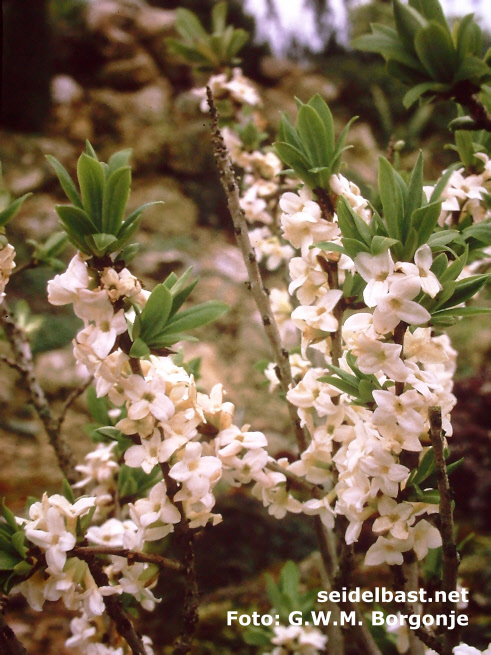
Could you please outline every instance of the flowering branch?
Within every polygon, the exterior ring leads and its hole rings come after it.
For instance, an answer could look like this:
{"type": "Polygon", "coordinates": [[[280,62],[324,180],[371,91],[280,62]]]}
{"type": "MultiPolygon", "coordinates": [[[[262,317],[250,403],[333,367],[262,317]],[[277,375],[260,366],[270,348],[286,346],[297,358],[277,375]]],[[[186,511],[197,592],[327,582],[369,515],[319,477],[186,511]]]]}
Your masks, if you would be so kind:
{"type": "MultiPolygon", "coordinates": [[[[123,608],[119,599],[114,596],[106,596],[104,599],[104,604],[108,615],[114,623],[117,631],[126,641],[133,655],[146,655],[145,647],[141,638],[135,629],[131,620],[123,608]]],[[[87,555],[86,560],[93,578],[99,588],[109,585],[109,580],[101,565],[97,560],[94,556],[87,555]]]]}
{"type": "MultiPolygon", "coordinates": [[[[222,185],[226,194],[230,213],[234,224],[236,238],[246,266],[253,296],[261,316],[265,331],[273,351],[274,358],[278,368],[280,383],[285,396],[293,382],[287,350],[283,348],[278,329],[271,307],[268,294],[264,286],[254,250],[250,241],[244,213],[240,205],[240,195],[234,172],[230,162],[229,155],[218,124],[218,116],[211,89],[207,86],[207,95],[212,123],[212,138],[215,157],[222,185]]],[[[305,451],[309,440],[300,423],[297,412],[294,406],[288,403],[288,409],[300,451],[305,451]]]]}
{"type": "Polygon", "coordinates": [[[93,555],[112,555],[126,558],[130,565],[134,562],[144,562],[154,564],[162,568],[165,568],[179,572],[185,571],[185,567],[180,563],[176,561],[157,554],[140,552],[125,548],[106,546],[92,546],[88,547],[82,546],[75,546],[72,550],[73,555],[85,560],[93,555]]]}
{"type": "Polygon", "coordinates": [[[59,466],[67,480],[71,483],[75,483],[78,479],[75,469],[75,464],[72,453],[60,434],[60,423],[54,416],[43,391],[35,375],[33,359],[29,342],[24,332],[14,322],[4,301],[0,313],[0,322],[11,345],[17,362],[16,368],[23,376],[33,404],[41,420],[57,457],[59,466]]]}

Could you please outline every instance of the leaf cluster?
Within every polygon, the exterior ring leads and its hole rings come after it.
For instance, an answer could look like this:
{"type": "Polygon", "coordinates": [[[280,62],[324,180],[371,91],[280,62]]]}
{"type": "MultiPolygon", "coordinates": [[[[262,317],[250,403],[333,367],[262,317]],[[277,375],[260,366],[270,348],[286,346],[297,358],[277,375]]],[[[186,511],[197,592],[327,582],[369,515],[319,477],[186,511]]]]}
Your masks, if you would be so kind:
{"type": "Polygon", "coordinates": [[[86,150],[79,158],[77,166],[77,175],[80,192],[67,171],[57,159],[48,155],[47,158],[54,169],[65,193],[72,204],[55,206],[56,211],[70,242],[79,250],[87,255],[99,258],[109,254],[122,252],[124,248],[130,248],[129,243],[139,226],[144,209],[153,203],[148,203],[135,210],[131,215],[124,219],[131,183],[131,169],[128,163],[131,153],[130,149],[123,150],[112,155],[107,164],[99,161],[93,147],[87,141],[86,150]]]}
{"type": "Polygon", "coordinates": [[[350,127],[355,118],[351,119],[336,141],[335,137],[333,116],[327,104],[320,95],[316,94],[306,103],[296,100],[299,109],[295,126],[293,126],[287,116],[283,114],[278,134],[278,140],[274,145],[276,153],[289,169],[287,173],[294,174],[313,190],[318,189],[329,190],[329,180],[332,174],[339,172],[342,154],[346,150],[351,147],[344,145],[350,127]]]}
{"type": "MultiPolygon", "coordinates": [[[[294,611],[301,612],[305,620],[310,619],[310,613],[314,607],[317,596],[317,589],[304,592],[300,591],[300,571],[298,567],[293,561],[288,560],[281,570],[277,584],[270,574],[266,574],[266,588],[268,597],[272,607],[271,613],[279,616],[279,620],[285,625],[289,625],[289,614],[294,611]]],[[[244,641],[248,644],[256,646],[264,646],[271,645],[271,638],[273,634],[271,628],[260,626],[250,626],[244,633],[244,641]]]]}
{"type": "Polygon", "coordinates": [[[237,29],[230,25],[226,25],[227,13],[227,2],[219,2],[213,6],[212,15],[212,24],[211,33],[207,32],[194,12],[184,8],[179,8],[176,12],[176,27],[181,39],[169,38],[165,41],[169,50],[200,70],[207,71],[218,71],[227,66],[237,65],[240,61],[236,56],[249,39],[249,34],[241,28],[237,29]]]}
{"type": "Polygon", "coordinates": [[[364,51],[378,53],[386,59],[388,72],[410,88],[402,101],[407,108],[419,99],[450,98],[458,94],[464,83],[468,85],[471,93],[476,93],[486,84],[491,81],[491,71],[489,63],[491,59],[491,48],[482,58],[481,53],[483,45],[482,31],[470,13],[460,21],[456,21],[451,30],[438,0],[409,0],[408,6],[400,0],[393,0],[395,29],[378,23],[372,24],[372,33],[355,39],[353,43],[354,47],[364,51]]]}
{"type": "Polygon", "coordinates": [[[185,333],[190,330],[203,326],[215,320],[227,311],[228,307],[225,303],[218,301],[210,301],[179,311],[182,306],[193,290],[199,279],[190,282],[191,269],[188,269],[179,279],[175,273],[171,273],[164,282],[155,286],[142,311],[135,305],[135,319],[131,331],[132,344],[129,355],[136,358],[147,357],[151,351],[163,351],[179,341],[197,339],[185,333]]]}
{"type": "Polygon", "coordinates": [[[4,594],[8,594],[13,587],[24,579],[29,576],[33,568],[33,564],[27,560],[28,548],[25,543],[26,539],[24,530],[18,523],[12,511],[6,506],[4,501],[2,501],[1,513],[4,519],[0,521],[0,589],[4,594]]]}

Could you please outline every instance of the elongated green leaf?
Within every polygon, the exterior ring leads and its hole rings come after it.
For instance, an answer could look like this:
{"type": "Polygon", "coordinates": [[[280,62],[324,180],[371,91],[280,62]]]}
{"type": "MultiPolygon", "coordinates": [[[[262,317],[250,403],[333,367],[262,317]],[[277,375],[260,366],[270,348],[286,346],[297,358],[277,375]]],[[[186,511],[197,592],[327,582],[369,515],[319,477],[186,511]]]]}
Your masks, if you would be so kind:
{"type": "Polygon", "coordinates": [[[310,249],[317,248],[324,251],[331,252],[338,252],[346,254],[344,247],[339,244],[334,243],[330,242],[318,242],[309,247],[310,249]]]}
{"type": "Polygon", "coordinates": [[[438,82],[450,82],[455,74],[457,63],[457,55],[449,31],[442,26],[434,22],[430,22],[426,27],[420,29],[416,35],[414,43],[417,55],[432,79],[438,82]]]}
{"type": "Polygon", "coordinates": [[[302,152],[303,145],[301,140],[297,132],[286,115],[282,115],[280,126],[278,132],[278,138],[279,142],[284,142],[289,144],[295,147],[302,152]]]}
{"type": "Polygon", "coordinates": [[[217,2],[213,7],[211,17],[212,15],[212,21],[213,31],[217,33],[223,32],[226,28],[227,10],[227,2],[217,2]]]}
{"type": "Polygon", "coordinates": [[[128,148],[115,153],[111,156],[108,162],[109,172],[110,174],[119,169],[127,166],[132,153],[132,149],[128,148]]]}
{"type": "Polygon", "coordinates": [[[400,242],[396,239],[391,238],[382,236],[374,236],[371,243],[371,254],[375,256],[380,254],[386,251],[394,245],[400,242]]]}
{"type": "Polygon", "coordinates": [[[418,240],[417,245],[418,247],[428,242],[429,238],[432,234],[438,222],[441,212],[441,201],[436,201],[414,211],[411,218],[411,225],[416,231],[418,235],[418,240]]]}
{"type": "Polygon", "coordinates": [[[478,275],[469,277],[459,281],[455,284],[455,290],[451,297],[444,304],[439,306],[438,309],[447,309],[468,301],[484,286],[489,279],[489,275],[483,274],[485,275],[478,275]]]}
{"type": "Polygon", "coordinates": [[[329,161],[328,140],[327,131],[325,126],[316,110],[312,107],[308,105],[303,105],[298,112],[297,125],[297,129],[305,150],[308,155],[309,161],[311,166],[325,166],[329,161]]]}
{"type": "Polygon", "coordinates": [[[167,322],[172,306],[172,295],[162,282],[154,288],[149,297],[141,314],[141,326],[140,338],[149,344],[151,339],[162,332],[167,322]]]}
{"type": "Polygon", "coordinates": [[[97,231],[102,231],[102,209],[105,179],[104,171],[100,163],[95,159],[83,153],[78,160],[77,173],[79,184],[81,191],[82,203],[85,211],[96,226],[97,231]]]}
{"type": "Polygon", "coordinates": [[[298,176],[311,188],[315,188],[316,184],[316,180],[315,175],[309,173],[310,163],[303,153],[295,147],[288,143],[280,142],[276,142],[274,146],[277,154],[286,165],[291,167],[298,176]]]}
{"type": "Polygon", "coordinates": [[[325,158],[328,160],[334,151],[335,138],[333,117],[329,107],[323,98],[318,93],[309,100],[308,105],[315,109],[325,127],[327,140],[326,141],[326,149],[325,158]]]}
{"type": "Polygon", "coordinates": [[[491,222],[483,222],[481,223],[473,224],[464,230],[462,234],[466,239],[470,237],[482,242],[485,245],[491,245],[491,222]]]}
{"type": "Polygon", "coordinates": [[[359,37],[352,42],[353,47],[363,51],[381,54],[387,60],[394,60],[408,67],[417,71],[421,71],[422,67],[417,58],[408,51],[401,42],[396,30],[380,24],[372,24],[372,34],[359,37]]]}
{"type": "Polygon", "coordinates": [[[448,265],[448,259],[445,253],[441,253],[432,261],[431,271],[440,279],[446,269],[448,265]]]}
{"type": "Polygon", "coordinates": [[[430,200],[432,202],[439,200],[441,195],[445,188],[449,179],[454,171],[460,167],[460,163],[455,163],[446,170],[440,178],[434,188],[430,200]]]}
{"type": "Polygon", "coordinates": [[[4,551],[0,551],[0,571],[4,571],[13,570],[19,561],[19,556],[8,553],[4,551]]]}
{"type": "Polygon", "coordinates": [[[108,234],[104,233],[96,233],[98,234],[86,235],[85,240],[91,250],[97,257],[101,257],[108,253],[113,251],[116,243],[117,243],[117,238],[113,235],[108,234]]]}
{"type": "Polygon", "coordinates": [[[439,318],[449,316],[472,316],[484,314],[491,314],[491,308],[487,307],[478,307],[473,306],[469,307],[456,307],[448,309],[438,310],[432,313],[432,318],[439,318]]]}
{"type": "Polygon", "coordinates": [[[15,533],[19,528],[17,521],[13,512],[7,507],[5,503],[5,499],[2,499],[2,503],[1,512],[7,524],[11,530],[15,533]]]}
{"type": "Polygon", "coordinates": [[[318,380],[331,385],[343,392],[356,398],[358,395],[358,385],[353,385],[348,383],[341,379],[334,376],[323,376],[318,380]]]}
{"type": "Polygon", "coordinates": [[[225,303],[218,301],[208,301],[178,313],[174,317],[160,334],[165,335],[177,332],[182,332],[202,326],[214,321],[224,314],[230,308],[225,303]]]}
{"type": "Polygon", "coordinates": [[[45,156],[55,171],[61,186],[70,201],[78,208],[83,209],[83,207],[80,195],[75,184],[65,168],[56,158],[50,155],[45,156]]]}
{"type": "Polygon", "coordinates": [[[86,213],[86,212],[74,206],[68,205],[55,205],[55,210],[59,217],[62,221],[69,234],[73,231],[76,235],[80,235],[82,238],[96,232],[97,228],[86,213]]]}
{"type": "Polygon", "coordinates": [[[437,95],[439,93],[446,93],[450,88],[448,84],[437,82],[422,82],[407,91],[403,98],[403,106],[408,109],[421,97],[427,94],[437,95]]]}
{"type": "Polygon", "coordinates": [[[150,356],[150,349],[144,341],[140,338],[136,338],[131,347],[129,353],[130,357],[138,358],[142,358],[150,356]]]}
{"type": "Polygon", "coordinates": [[[407,195],[405,207],[405,215],[410,219],[414,211],[420,208],[426,198],[423,191],[423,155],[421,150],[420,150],[417,162],[412,171],[407,190],[407,195]]]}
{"type": "Polygon", "coordinates": [[[481,54],[483,43],[482,36],[482,32],[480,28],[474,20],[474,14],[471,13],[464,16],[460,22],[457,35],[457,50],[459,58],[459,61],[463,61],[464,58],[469,55],[474,55],[479,57],[481,54]]]}
{"type": "Polygon", "coordinates": [[[117,235],[121,227],[130,191],[131,181],[131,167],[121,167],[110,174],[105,186],[103,199],[102,218],[102,226],[105,233],[117,235]]]}
{"type": "Polygon", "coordinates": [[[415,54],[414,45],[414,39],[417,32],[421,27],[425,27],[428,23],[426,19],[416,10],[412,7],[402,3],[400,0],[393,0],[393,5],[394,17],[397,31],[406,49],[413,54],[415,54]]]}
{"type": "Polygon", "coordinates": [[[193,12],[184,8],[178,8],[176,11],[176,28],[181,36],[191,42],[195,41],[197,39],[206,39],[207,33],[201,23],[193,12]]]}
{"type": "Polygon", "coordinates": [[[460,231],[454,230],[441,230],[432,234],[427,241],[428,245],[434,250],[439,249],[440,247],[450,243],[461,235],[460,231]]]}
{"type": "Polygon", "coordinates": [[[379,157],[379,191],[383,209],[383,213],[389,236],[400,241],[402,234],[402,214],[403,210],[402,203],[403,201],[399,186],[396,182],[394,169],[391,165],[384,157],[379,157]]]}
{"type": "Polygon", "coordinates": [[[409,0],[409,5],[415,9],[427,19],[435,21],[450,34],[449,27],[439,0],[409,0]]]}
{"type": "Polygon", "coordinates": [[[4,227],[20,210],[24,202],[33,193],[28,193],[14,201],[0,213],[0,228],[4,227]]]}
{"type": "Polygon", "coordinates": [[[464,267],[467,262],[468,256],[468,248],[466,248],[465,252],[459,257],[452,262],[448,267],[443,275],[440,280],[442,284],[446,283],[448,281],[455,281],[462,271],[464,267]]]}

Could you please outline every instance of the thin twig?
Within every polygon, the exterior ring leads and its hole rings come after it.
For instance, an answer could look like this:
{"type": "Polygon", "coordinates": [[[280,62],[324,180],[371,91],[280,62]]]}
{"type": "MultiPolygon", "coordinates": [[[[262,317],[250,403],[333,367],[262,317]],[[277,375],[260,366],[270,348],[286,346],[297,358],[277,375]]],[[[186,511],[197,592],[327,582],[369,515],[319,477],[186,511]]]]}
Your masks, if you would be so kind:
{"type": "Polygon", "coordinates": [[[322,491],[320,487],[295,474],[290,471],[285,469],[274,461],[272,461],[267,464],[266,468],[273,471],[281,473],[286,477],[290,487],[297,489],[300,491],[305,491],[309,493],[315,498],[319,498],[323,497],[322,491]]]}
{"type": "MultiPolygon", "coordinates": [[[[435,460],[438,485],[440,496],[440,530],[442,538],[442,589],[445,593],[446,599],[443,605],[444,612],[449,615],[451,611],[456,610],[456,604],[448,600],[449,592],[457,590],[457,576],[459,564],[459,556],[454,536],[454,523],[452,501],[452,495],[444,455],[444,439],[442,427],[441,407],[429,407],[430,436],[435,460]]],[[[444,638],[445,652],[450,653],[457,642],[458,635],[450,634],[454,631],[446,631],[444,638]]]]}
{"type": "Polygon", "coordinates": [[[184,572],[185,568],[180,562],[167,558],[157,554],[145,553],[117,547],[105,546],[92,546],[88,547],[82,546],[76,546],[70,552],[81,559],[85,559],[94,555],[111,555],[123,557],[127,559],[130,565],[134,562],[143,562],[157,565],[162,568],[165,568],[179,572],[184,572]]]}
{"type": "Polygon", "coordinates": [[[93,380],[93,375],[88,380],[83,383],[78,387],[71,392],[64,403],[60,412],[56,420],[58,426],[58,430],[61,430],[62,425],[66,417],[67,412],[75,400],[89,387],[93,380]]]}
{"type": "Polygon", "coordinates": [[[55,418],[44,393],[35,375],[33,358],[29,342],[24,332],[16,325],[11,316],[5,300],[0,309],[0,322],[10,343],[18,365],[17,369],[23,376],[32,402],[41,420],[57,457],[59,466],[67,480],[72,484],[79,479],[75,469],[75,462],[71,451],[61,435],[57,419],[55,418]]]}
{"type": "MultiPolygon", "coordinates": [[[[221,182],[227,198],[228,206],[234,226],[237,243],[241,251],[247,270],[253,296],[261,316],[265,331],[270,343],[277,368],[282,391],[286,395],[293,384],[288,351],[283,347],[276,322],[272,311],[268,294],[264,286],[255,254],[250,241],[245,215],[240,205],[240,196],[235,174],[218,123],[218,116],[211,89],[207,86],[207,94],[210,110],[213,147],[221,182]]],[[[300,452],[304,452],[310,440],[300,423],[297,410],[291,403],[287,402],[290,417],[300,452]]]]}

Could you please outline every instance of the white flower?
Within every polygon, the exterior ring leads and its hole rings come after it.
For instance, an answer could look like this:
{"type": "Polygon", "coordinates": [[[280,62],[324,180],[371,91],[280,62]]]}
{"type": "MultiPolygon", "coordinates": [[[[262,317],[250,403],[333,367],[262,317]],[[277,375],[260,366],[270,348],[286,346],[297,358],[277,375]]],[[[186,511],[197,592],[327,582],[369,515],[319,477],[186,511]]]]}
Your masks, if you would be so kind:
{"type": "Polygon", "coordinates": [[[150,380],[146,379],[139,375],[133,374],[124,381],[124,386],[126,395],[130,402],[128,409],[128,418],[132,420],[140,420],[151,414],[158,420],[165,422],[173,415],[175,410],[174,405],[170,399],[166,394],[166,380],[159,376],[156,376],[150,380]]]}
{"type": "Polygon", "coordinates": [[[396,267],[399,270],[403,271],[406,275],[418,277],[422,290],[433,298],[437,295],[442,288],[441,284],[436,276],[430,269],[433,261],[430,247],[426,243],[417,249],[414,256],[414,264],[403,262],[399,262],[396,267]]]}
{"type": "Polygon", "coordinates": [[[400,540],[380,536],[375,543],[368,549],[365,559],[365,565],[370,566],[386,563],[390,565],[402,565],[404,560],[402,553],[411,549],[412,543],[412,539],[400,540]]]}
{"type": "Polygon", "coordinates": [[[125,319],[123,310],[121,310],[108,319],[99,321],[96,325],[91,324],[86,327],[77,334],[77,340],[79,344],[91,347],[96,356],[102,360],[108,356],[114,346],[117,336],[127,331],[127,324],[125,319]]]}
{"type": "Polygon", "coordinates": [[[48,282],[48,301],[54,305],[63,305],[75,302],[78,298],[79,293],[81,289],[87,289],[89,282],[89,276],[86,262],[82,258],[79,252],[72,259],[68,266],[66,272],[60,275],[56,275],[54,279],[48,282]]]}
{"type": "Polygon", "coordinates": [[[129,447],[124,453],[125,463],[132,468],[136,468],[141,467],[145,473],[150,474],[154,467],[158,465],[160,461],[165,461],[165,456],[164,443],[160,431],[157,427],[150,438],[142,439],[141,445],[134,445],[129,447]]]}
{"type": "Polygon", "coordinates": [[[51,573],[61,573],[66,561],[68,551],[72,550],[76,543],[76,538],[74,534],[67,532],[64,518],[56,507],[51,507],[46,511],[45,521],[46,529],[44,530],[31,528],[27,525],[25,529],[27,539],[35,544],[44,550],[47,564],[51,573]]]}
{"type": "Polygon", "coordinates": [[[381,371],[392,380],[404,382],[408,378],[409,371],[400,357],[401,356],[402,346],[397,344],[383,343],[377,340],[371,338],[364,333],[361,333],[356,340],[356,346],[352,351],[357,357],[356,365],[362,373],[369,374],[376,374],[381,371]]]}
{"type": "MultiPolygon", "coordinates": [[[[151,490],[148,498],[138,499],[136,503],[130,506],[130,514],[135,522],[145,528],[159,521],[166,525],[170,524],[172,525],[178,523],[181,519],[180,512],[167,496],[167,489],[165,484],[162,480],[154,486],[151,490]]],[[[172,529],[169,525],[166,533],[170,532],[172,529]]]]}
{"type": "Polygon", "coordinates": [[[377,404],[377,408],[373,415],[373,420],[376,425],[392,425],[397,422],[400,426],[408,432],[419,435],[423,431],[424,425],[424,421],[419,411],[424,405],[423,397],[416,390],[409,390],[400,395],[396,395],[390,391],[380,390],[375,390],[372,393],[374,399],[377,404]]]}
{"type": "MultiPolygon", "coordinates": [[[[210,456],[202,456],[202,444],[194,442],[186,444],[182,459],[171,468],[169,474],[172,478],[183,484],[187,492],[197,499],[203,498],[209,491],[211,486],[218,481],[221,473],[221,463],[218,458],[210,456]]],[[[180,491],[176,496],[175,500],[181,500],[189,496],[180,491]]]]}
{"type": "Polygon", "coordinates": [[[291,316],[296,325],[301,328],[303,323],[305,323],[314,329],[326,332],[335,332],[338,327],[338,320],[333,316],[332,311],[339,301],[343,294],[341,290],[328,290],[323,295],[316,305],[298,307],[292,312],[291,316]]]}
{"type": "Polygon", "coordinates": [[[373,324],[376,330],[380,334],[385,334],[391,331],[398,325],[401,320],[411,325],[418,325],[426,322],[430,319],[430,315],[428,311],[420,305],[412,300],[417,295],[421,288],[419,278],[413,277],[406,277],[395,281],[390,286],[389,293],[379,300],[373,315],[373,324]]]}
{"type": "Polygon", "coordinates": [[[388,294],[389,288],[389,276],[394,272],[394,265],[389,249],[378,255],[374,255],[364,252],[358,253],[353,260],[357,271],[364,280],[368,283],[363,293],[364,300],[368,307],[372,307],[376,306],[378,302],[388,294]]]}

